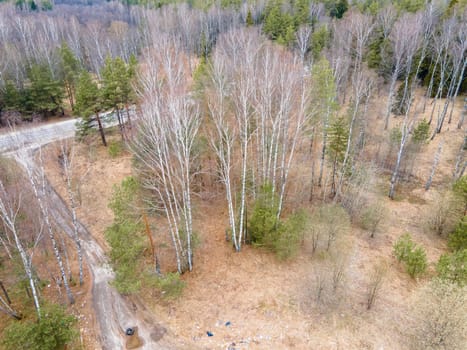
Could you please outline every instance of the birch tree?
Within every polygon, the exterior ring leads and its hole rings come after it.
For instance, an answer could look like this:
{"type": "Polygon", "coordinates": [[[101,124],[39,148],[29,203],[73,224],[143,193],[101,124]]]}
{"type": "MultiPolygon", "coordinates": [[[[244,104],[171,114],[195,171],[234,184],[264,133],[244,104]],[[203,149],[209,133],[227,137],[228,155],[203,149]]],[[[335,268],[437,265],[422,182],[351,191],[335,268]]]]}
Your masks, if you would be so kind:
{"type": "Polygon", "coordinates": [[[47,191],[49,190],[44,170],[41,153],[39,157],[40,165],[35,169],[33,161],[27,153],[28,149],[23,149],[18,154],[18,159],[25,169],[27,177],[33,191],[33,194],[39,207],[46,231],[52,244],[53,252],[58,265],[62,281],[70,304],[74,304],[75,300],[69,284],[68,278],[66,274],[62,256],[59,247],[56,237],[55,229],[54,229],[51,215],[49,209],[50,204],[47,199],[47,191]]]}
{"type": "MultiPolygon", "coordinates": [[[[8,193],[2,180],[0,177],[0,217],[6,229],[10,232],[13,237],[15,246],[18,252],[31,289],[34,304],[39,320],[41,317],[41,307],[39,299],[39,295],[34,274],[33,275],[32,256],[33,251],[27,250],[20,236],[21,234],[18,227],[18,223],[21,207],[23,205],[21,192],[17,196],[17,198],[13,198],[9,192],[8,193]]],[[[40,237],[40,233],[36,237],[36,244],[40,237]]]]}
{"type": "Polygon", "coordinates": [[[60,144],[60,158],[63,171],[64,178],[66,185],[67,193],[71,211],[72,217],[73,234],[73,238],[76,248],[78,258],[79,272],[79,283],[81,286],[84,282],[83,263],[83,255],[80,236],[79,231],[79,227],[76,210],[78,206],[76,200],[72,185],[73,173],[74,146],[69,147],[65,141],[60,144]]]}
{"type": "Polygon", "coordinates": [[[301,25],[303,26],[300,26],[295,35],[296,36],[296,40],[302,62],[306,61],[305,60],[305,57],[310,47],[310,41],[312,30],[311,26],[305,25],[301,25]]]}
{"type": "MultiPolygon", "coordinates": [[[[420,34],[420,18],[416,15],[404,14],[398,19],[394,25],[389,38],[393,46],[394,55],[393,64],[393,69],[391,77],[387,102],[386,112],[384,125],[384,129],[387,130],[389,123],[389,118],[392,108],[395,88],[397,79],[405,67],[410,72],[412,61],[419,44],[420,34]]],[[[408,74],[406,74],[406,85],[408,80],[408,74]]]]}
{"type": "Polygon", "coordinates": [[[213,90],[207,97],[209,114],[214,124],[215,130],[211,138],[211,144],[215,152],[219,162],[219,167],[218,171],[221,182],[224,184],[228,209],[229,223],[232,242],[236,251],[240,251],[242,242],[238,241],[234,199],[233,194],[234,183],[232,177],[232,171],[234,151],[234,146],[238,136],[238,131],[235,124],[230,121],[228,117],[229,108],[228,101],[228,96],[230,88],[229,83],[226,79],[225,64],[224,60],[215,58],[210,70],[210,78],[213,90]]]}
{"type": "Polygon", "coordinates": [[[198,108],[188,91],[188,75],[185,57],[171,37],[161,37],[159,44],[158,54],[152,54],[147,58],[148,72],[140,78],[143,88],[142,95],[144,102],[141,108],[142,112],[138,124],[138,135],[132,147],[136,159],[138,163],[137,167],[142,177],[142,185],[153,194],[147,201],[151,207],[165,215],[169,228],[169,233],[174,247],[178,273],[193,269],[192,237],[193,233],[191,189],[193,146],[198,130],[200,122],[200,116],[198,108]]]}

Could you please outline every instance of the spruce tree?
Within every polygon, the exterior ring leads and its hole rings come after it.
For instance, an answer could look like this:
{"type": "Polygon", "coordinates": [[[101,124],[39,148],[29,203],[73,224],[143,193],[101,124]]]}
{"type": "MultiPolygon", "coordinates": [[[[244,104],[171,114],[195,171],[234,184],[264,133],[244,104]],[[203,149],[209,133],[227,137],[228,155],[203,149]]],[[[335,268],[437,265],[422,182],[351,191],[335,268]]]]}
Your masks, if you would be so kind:
{"type": "Polygon", "coordinates": [[[103,145],[107,146],[105,135],[99,114],[102,109],[102,102],[99,89],[97,83],[94,82],[89,72],[83,71],[80,75],[77,86],[76,93],[75,113],[82,117],[82,121],[77,126],[77,132],[78,136],[83,137],[89,134],[93,127],[93,115],[95,115],[103,145]]]}
{"type": "Polygon", "coordinates": [[[30,83],[28,90],[29,100],[26,101],[31,112],[39,113],[45,117],[51,114],[55,113],[59,110],[63,111],[62,103],[63,97],[63,90],[60,82],[53,77],[52,72],[48,66],[44,65],[35,64],[28,70],[28,76],[30,83]]]}
{"type": "Polygon", "coordinates": [[[346,150],[349,133],[347,122],[344,117],[338,117],[330,126],[328,132],[329,142],[328,151],[328,155],[332,163],[332,171],[331,194],[335,196],[336,190],[335,181],[336,177],[336,173],[339,165],[342,164],[346,150]]]}
{"type": "Polygon", "coordinates": [[[80,63],[66,43],[64,41],[60,49],[60,55],[61,61],[60,63],[61,77],[63,81],[66,93],[69,100],[71,109],[74,110],[74,102],[76,86],[80,65],[80,63]]]}
{"type": "Polygon", "coordinates": [[[129,64],[125,63],[122,58],[118,57],[114,59],[108,57],[105,62],[105,65],[102,72],[102,95],[105,108],[112,108],[116,111],[122,136],[124,138],[124,125],[122,117],[120,113],[123,108],[126,107],[128,120],[129,119],[128,106],[135,98],[134,90],[132,86],[132,81],[135,77],[136,73],[136,64],[135,59],[132,59],[129,64]]]}
{"type": "Polygon", "coordinates": [[[246,26],[249,27],[254,25],[254,21],[251,11],[251,9],[249,9],[247,15],[246,19],[245,23],[246,21],[246,26]]]}

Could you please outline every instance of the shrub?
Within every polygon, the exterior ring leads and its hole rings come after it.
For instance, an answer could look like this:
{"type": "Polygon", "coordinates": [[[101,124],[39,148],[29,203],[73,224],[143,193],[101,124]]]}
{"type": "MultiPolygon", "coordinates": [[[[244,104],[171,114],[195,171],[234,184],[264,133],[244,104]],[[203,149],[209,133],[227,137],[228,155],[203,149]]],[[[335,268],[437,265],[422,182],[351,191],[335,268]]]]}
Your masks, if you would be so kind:
{"type": "Polygon", "coordinates": [[[348,230],[350,226],[350,219],[345,209],[338,205],[329,204],[331,205],[322,205],[313,215],[311,221],[311,235],[314,253],[322,240],[325,244],[327,252],[330,250],[331,246],[338,238],[340,236],[348,230]]]}
{"type": "Polygon", "coordinates": [[[379,227],[384,217],[385,210],[383,206],[379,203],[372,205],[365,209],[361,217],[361,221],[362,227],[370,232],[370,237],[373,238],[379,227]]]}
{"type": "Polygon", "coordinates": [[[306,225],[307,217],[305,213],[301,211],[291,216],[288,220],[284,222],[277,218],[278,206],[278,201],[277,196],[273,193],[271,185],[268,184],[261,187],[256,201],[252,215],[248,223],[248,233],[252,243],[258,246],[262,246],[272,251],[281,259],[286,259],[295,255],[299,247],[302,233],[306,225]]]}
{"type": "Polygon", "coordinates": [[[120,156],[122,154],[123,150],[123,146],[121,141],[111,141],[108,146],[108,152],[111,158],[115,158],[120,156]]]}
{"type": "Polygon", "coordinates": [[[284,260],[292,257],[296,255],[300,245],[302,233],[305,229],[308,218],[307,214],[303,211],[299,211],[288,218],[286,222],[282,226],[280,231],[272,243],[273,247],[273,250],[280,259],[284,260]]]}
{"type": "Polygon", "coordinates": [[[460,350],[465,349],[465,345],[467,340],[467,313],[465,312],[467,305],[467,288],[436,279],[427,286],[422,288],[411,308],[411,314],[413,318],[413,325],[406,327],[407,331],[411,333],[414,343],[409,346],[410,349],[419,350],[430,350],[439,349],[460,350]]]}
{"type": "Polygon", "coordinates": [[[406,270],[411,277],[414,278],[419,275],[424,273],[427,268],[427,261],[426,254],[425,250],[421,247],[416,247],[408,256],[405,262],[406,266],[406,270]]]}
{"type": "Polygon", "coordinates": [[[26,349],[31,350],[55,350],[64,349],[67,343],[71,342],[78,334],[75,328],[76,320],[74,316],[67,314],[64,308],[58,305],[43,305],[41,312],[42,318],[36,322],[29,320],[22,322],[15,322],[10,324],[5,330],[1,342],[6,350],[26,349]]]}
{"type": "Polygon", "coordinates": [[[179,297],[183,292],[185,286],[185,282],[180,279],[180,275],[177,273],[168,273],[163,276],[156,276],[153,282],[154,287],[160,290],[163,297],[169,299],[173,299],[179,297]]]}
{"type": "Polygon", "coordinates": [[[436,269],[438,273],[439,278],[450,282],[458,284],[459,286],[463,286],[467,285],[467,249],[462,249],[464,250],[459,250],[451,254],[445,254],[441,256],[438,262],[436,269]]]}
{"type": "Polygon", "coordinates": [[[417,126],[414,130],[413,133],[412,140],[417,144],[422,144],[426,142],[427,142],[428,138],[429,138],[430,126],[426,119],[423,119],[417,126]]]}
{"type": "Polygon", "coordinates": [[[271,185],[268,184],[261,187],[256,201],[254,207],[252,215],[248,223],[248,233],[252,243],[256,245],[266,246],[274,240],[274,236],[278,235],[278,231],[281,229],[279,220],[277,219],[278,203],[277,195],[273,194],[271,185]]]}
{"type": "Polygon", "coordinates": [[[467,175],[464,175],[456,181],[453,185],[453,191],[456,196],[461,200],[464,206],[464,215],[467,210],[467,175]]]}
{"type": "Polygon", "coordinates": [[[111,248],[109,255],[112,264],[115,270],[115,276],[114,285],[121,294],[130,294],[140,290],[142,273],[139,265],[144,247],[143,226],[140,216],[134,209],[137,198],[138,184],[133,177],[128,177],[122,181],[121,185],[114,187],[113,194],[109,206],[112,210],[115,216],[113,224],[106,229],[105,233],[105,237],[111,248]]]}
{"type": "Polygon", "coordinates": [[[426,221],[430,230],[435,233],[441,235],[446,234],[453,231],[460,219],[462,218],[463,214],[462,208],[463,204],[459,199],[459,197],[454,195],[451,193],[444,194],[446,195],[437,196],[428,209],[426,215],[426,221]]]}
{"type": "Polygon", "coordinates": [[[463,218],[458,224],[455,229],[448,237],[448,245],[450,249],[455,250],[462,250],[467,249],[467,216],[464,216],[463,218]]]}
{"type": "Polygon", "coordinates": [[[408,234],[404,234],[398,239],[394,245],[393,250],[394,254],[396,258],[399,262],[404,262],[407,258],[411,251],[414,249],[415,245],[411,239],[410,235],[408,234]]]}
{"type": "Polygon", "coordinates": [[[425,250],[421,247],[417,247],[411,238],[409,234],[404,234],[406,235],[401,236],[398,240],[394,245],[394,254],[397,260],[403,263],[408,274],[413,278],[425,272],[427,267],[427,261],[426,254],[425,250]]]}

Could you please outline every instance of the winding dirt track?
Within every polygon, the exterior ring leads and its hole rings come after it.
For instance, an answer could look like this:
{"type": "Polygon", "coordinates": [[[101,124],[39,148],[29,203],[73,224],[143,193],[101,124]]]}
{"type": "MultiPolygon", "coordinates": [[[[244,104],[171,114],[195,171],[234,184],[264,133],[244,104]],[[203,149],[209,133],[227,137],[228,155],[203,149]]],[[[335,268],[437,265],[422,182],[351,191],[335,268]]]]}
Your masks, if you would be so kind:
{"type": "MultiPolygon", "coordinates": [[[[80,224],[80,236],[87,264],[92,274],[93,284],[92,292],[94,308],[100,329],[100,339],[102,350],[116,350],[125,349],[126,338],[125,331],[128,327],[138,327],[138,334],[143,344],[140,348],[149,350],[160,349],[175,349],[179,347],[166,342],[168,337],[164,338],[165,328],[159,325],[155,317],[141,306],[136,309],[135,304],[120,295],[110,283],[113,279],[114,273],[108,263],[107,258],[102,248],[92,236],[84,225],[80,224]]],[[[75,121],[66,121],[55,124],[51,124],[0,135],[0,153],[14,158],[22,165],[36,167],[32,156],[36,150],[48,143],[73,136],[75,131],[75,121]]],[[[47,188],[49,200],[52,204],[50,211],[56,222],[70,237],[73,233],[71,214],[65,202],[48,183],[47,188]]]]}

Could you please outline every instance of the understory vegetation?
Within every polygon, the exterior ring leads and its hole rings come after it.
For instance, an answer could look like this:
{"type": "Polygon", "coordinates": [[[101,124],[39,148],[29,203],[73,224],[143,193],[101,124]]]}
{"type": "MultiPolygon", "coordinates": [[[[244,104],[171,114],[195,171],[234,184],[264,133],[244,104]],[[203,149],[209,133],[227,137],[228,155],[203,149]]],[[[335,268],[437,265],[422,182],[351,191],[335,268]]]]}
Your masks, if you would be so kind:
{"type": "MultiPolygon", "coordinates": [[[[466,344],[465,289],[467,285],[467,138],[465,130],[467,78],[467,1],[431,0],[321,0],[200,1],[142,0],[57,3],[35,0],[0,2],[0,127],[7,133],[17,126],[53,118],[76,117],[76,138],[59,143],[46,162],[42,148],[33,154],[22,147],[13,158],[0,156],[0,280],[1,346],[7,349],[79,349],[77,329],[85,327],[75,303],[83,305],[92,275],[85,266],[96,262],[89,242],[103,243],[113,273],[110,285],[129,300],[165,305],[170,323],[185,305],[207,310],[205,319],[229,317],[229,308],[258,313],[268,322],[278,316],[303,317],[303,334],[271,339],[270,348],[313,347],[311,339],[319,325],[333,330],[325,336],[342,345],[335,332],[357,338],[341,342],[359,348],[464,349],[466,344]],[[250,305],[249,284],[239,278],[244,272],[240,254],[248,257],[249,272],[268,264],[281,270],[285,280],[299,290],[292,298],[286,290],[272,301],[250,305]],[[213,283],[202,291],[227,295],[221,310],[203,304],[192,289],[202,277],[213,283]],[[374,334],[370,345],[357,334],[366,326],[368,334],[380,330],[385,337],[374,334]],[[109,202],[96,209],[97,196],[109,202]],[[88,235],[80,220],[93,227],[88,235]],[[411,326],[400,330],[396,322],[411,326]],[[95,193],[82,195],[90,187],[95,193]]],[[[199,323],[176,331],[188,347],[201,340],[199,323]]],[[[264,295],[278,286],[264,286],[264,295]]],[[[209,343],[195,344],[210,348],[218,338],[209,343]]],[[[247,276],[258,281],[267,276],[247,276]]],[[[270,339],[244,335],[245,339],[270,339]]]]}

